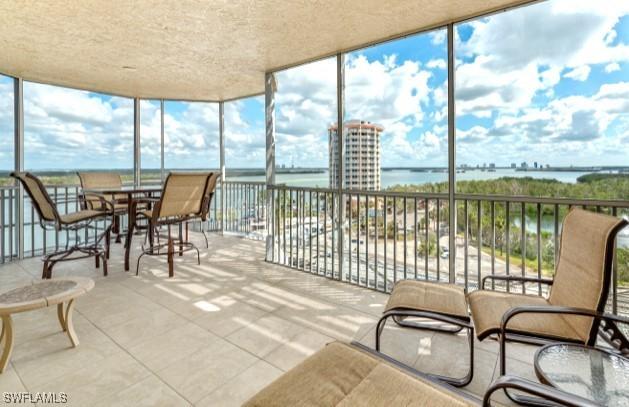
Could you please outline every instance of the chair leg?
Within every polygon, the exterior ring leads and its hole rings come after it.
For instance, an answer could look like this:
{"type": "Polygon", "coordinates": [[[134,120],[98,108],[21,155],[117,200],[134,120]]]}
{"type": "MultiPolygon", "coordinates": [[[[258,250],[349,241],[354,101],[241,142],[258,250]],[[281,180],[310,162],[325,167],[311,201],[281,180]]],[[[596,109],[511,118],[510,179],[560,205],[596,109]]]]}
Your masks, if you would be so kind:
{"type": "Polygon", "coordinates": [[[179,232],[178,239],[179,237],[179,256],[182,256],[183,254],[183,227],[181,223],[180,223],[178,228],[179,232]]]}
{"type": "MultiPolygon", "coordinates": [[[[108,268],[107,261],[107,257],[105,253],[101,253],[103,266],[103,275],[106,276],[108,275],[108,268]]],[[[98,258],[98,255],[97,256],[98,258]]]]}
{"type": "Polygon", "coordinates": [[[106,259],[109,259],[110,257],[111,236],[111,226],[110,226],[105,233],[105,255],[106,259]]]}
{"type": "Polygon", "coordinates": [[[173,277],[174,275],[174,243],[169,230],[168,245],[168,250],[167,255],[168,259],[169,277],[173,277]]]}
{"type": "Polygon", "coordinates": [[[209,248],[209,244],[207,236],[202,226],[201,231],[203,235],[205,240],[206,248],[210,249],[209,248]]]}
{"type": "Polygon", "coordinates": [[[2,329],[2,335],[4,339],[4,345],[0,359],[0,373],[4,372],[5,369],[9,362],[10,358],[13,348],[13,326],[12,319],[10,315],[3,315],[1,316],[3,326],[2,329]]]}
{"type": "Polygon", "coordinates": [[[120,215],[116,215],[114,218],[113,227],[114,225],[114,233],[116,234],[116,238],[115,243],[121,243],[121,232],[120,227],[121,219],[120,215]]]}
{"type": "Polygon", "coordinates": [[[96,269],[100,268],[100,257],[97,251],[95,255],[94,254],[95,262],[95,267],[96,269]]]}
{"type": "Polygon", "coordinates": [[[43,266],[42,275],[42,279],[46,279],[48,274],[49,265],[49,261],[47,260],[45,260],[43,266]]]}

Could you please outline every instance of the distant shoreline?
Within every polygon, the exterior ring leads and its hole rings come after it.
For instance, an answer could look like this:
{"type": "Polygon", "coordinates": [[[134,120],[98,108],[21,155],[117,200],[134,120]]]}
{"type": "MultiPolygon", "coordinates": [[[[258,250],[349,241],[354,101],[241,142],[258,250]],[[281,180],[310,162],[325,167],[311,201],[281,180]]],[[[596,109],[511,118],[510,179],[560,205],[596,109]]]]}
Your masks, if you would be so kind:
{"type": "MultiPolygon", "coordinates": [[[[629,166],[560,166],[556,167],[541,168],[485,167],[457,167],[457,172],[467,171],[472,172],[491,172],[495,170],[512,170],[518,172],[581,172],[604,173],[625,173],[629,174],[629,166]]],[[[300,167],[296,168],[276,168],[276,174],[318,174],[328,172],[328,168],[314,167],[311,168],[300,167]]],[[[422,172],[448,172],[448,167],[381,167],[382,172],[397,171],[422,172]]],[[[230,168],[226,169],[227,175],[236,176],[248,176],[265,175],[265,169],[243,168],[230,168]]],[[[61,176],[74,175],[78,170],[30,170],[40,176],[61,176]]],[[[115,172],[128,175],[133,175],[133,169],[119,169],[82,169],[79,171],[90,172],[115,172]]],[[[171,171],[197,171],[200,169],[186,168],[177,168],[175,169],[165,169],[166,172],[171,171]]],[[[141,170],[146,173],[159,173],[160,169],[152,168],[141,170]]],[[[11,171],[9,170],[0,170],[0,177],[8,177],[11,171]]]]}

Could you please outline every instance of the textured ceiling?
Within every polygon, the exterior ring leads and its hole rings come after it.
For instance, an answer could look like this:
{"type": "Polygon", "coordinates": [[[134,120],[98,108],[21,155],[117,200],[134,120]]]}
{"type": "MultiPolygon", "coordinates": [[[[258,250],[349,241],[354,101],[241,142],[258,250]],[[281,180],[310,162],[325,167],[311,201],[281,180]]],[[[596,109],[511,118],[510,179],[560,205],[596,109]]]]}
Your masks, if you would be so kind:
{"type": "Polygon", "coordinates": [[[223,100],[264,92],[264,72],[349,49],[411,31],[438,25],[524,2],[511,0],[257,0],[188,0],[166,1],[89,0],[47,1],[0,1],[0,72],[30,80],[135,97],[201,100],[223,100]]]}

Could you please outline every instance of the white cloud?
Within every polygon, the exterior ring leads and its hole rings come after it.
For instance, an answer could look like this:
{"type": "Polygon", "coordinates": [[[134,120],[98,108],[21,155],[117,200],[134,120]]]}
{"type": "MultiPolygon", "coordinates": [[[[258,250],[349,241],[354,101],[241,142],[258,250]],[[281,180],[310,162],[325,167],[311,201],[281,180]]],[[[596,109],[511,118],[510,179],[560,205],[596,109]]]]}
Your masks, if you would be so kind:
{"type": "Polygon", "coordinates": [[[604,69],[606,73],[611,73],[617,71],[618,71],[621,69],[619,64],[616,62],[606,65],[604,69]]]}
{"type": "Polygon", "coordinates": [[[577,81],[585,81],[588,79],[591,69],[588,65],[583,65],[575,68],[564,74],[564,77],[573,79],[577,81]]]}
{"type": "Polygon", "coordinates": [[[443,59],[430,59],[426,64],[427,67],[431,69],[445,69],[447,68],[447,64],[445,60],[443,59]]]}
{"type": "Polygon", "coordinates": [[[616,63],[629,60],[629,45],[622,43],[614,43],[613,28],[623,14],[629,13],[629,1],[607,1],[604,8],[595,2],[554,0],[520,8],[468,23],[473,31],[468,41],[457,41],[457,55],[467,61],[457,65],[457,96],[461,101],[457,108],[460,112],[484,116],[491,110],[514,110],[528,106],[537,92],[547,92],[559,82],[561,71],[569,70],[565,76],[584,81],[590,73],[589,65],[616,63]]]}

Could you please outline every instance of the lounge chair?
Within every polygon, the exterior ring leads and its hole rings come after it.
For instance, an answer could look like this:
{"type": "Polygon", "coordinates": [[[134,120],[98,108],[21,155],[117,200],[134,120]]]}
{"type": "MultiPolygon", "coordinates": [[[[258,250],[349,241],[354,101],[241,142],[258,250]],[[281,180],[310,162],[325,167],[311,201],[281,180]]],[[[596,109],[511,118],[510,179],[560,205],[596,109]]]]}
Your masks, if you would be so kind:
{"type": "MultiPolygon", "coordinates": [[[[629,343],[612,318],[605,318],[604,312],[611,286],[615,238],[619,231],[628,225],[627,221],[619,218],[575,208],[566,215],[563,223],[559,256],[554,279],[534,278],[519,276],[491,275],[483,278],[481,290],[468,294],[468,300],[477,336],[479,341],[496,334],[500,340],[500,375],[506,374],[506,341],[511,340],[536,344],[558,341],[576,343],[593,346],[600,332],[617,349],[629,349],[629,343]],[[484,290],[487,280],[511,282],[545,284],[551,287],[548,297],[484,290]]],[[[514,401],[526,401],[513,396],[514,401]]]]}
{"type": "MultiPolygon", "coordinates": [[[[98,209],[86,209],[61,215],[57,209],[57,203],[53,202],[42,182],[33,174],[26,172],[13,172],[10,176],[19,180],[31,199],[33,206],[38,214],[41,227],[45,230],[66,231],[66,237],[65,248],[43,256],[43,264],[42,279],[48,279],[52,278],[52,269],[56,263],[91,257],[95,257],[95,267],[100,268],[100,259],[103,259],[103,274],[107,276],[107,260],[109,249],[109,239],[113,214],[113,205],[101,196],[94,196],[99,202],[98,209]],[[82,234],[77,232],[95,227],[96,221],[105,221],[102,232],[96,235],[92,242],[88,238],[88,234],[85,234],[85,242],[80,241],[82,234]],[[75,243],[70,245],[71,236],[75,238],[75,243]]],[[[70,203],[77,202],[77,198],[63,201],[66,206],[70,203]]]]}
{"type": "Polygon", "coordinates": [[[501,377],[489,387],[482,401],[443,382],[417,372],[382,354],[357,343],[348,344],[333,342],[286,373],[262,390],[243,405],[249,407],[315,406],[323,407],[342,406],[368,406],[372,407],[389,406],[489,406],[492,394],[499,389],[515,389],[565,406],[591,406],[596,405],[590,401],[541,384],[514,377],[501,377]]]}
{"type": "Polygon", "coordinates": [[[137,219],[146,219],[149,224],[147,235],[149,242],[148,247],[143,247],[143,252],[138,258],[136,268],[136,275],[138,275],[141,258],[145,255],[164,255],[168,257],[169,277],[174,277],[174,261],[175,245],[179,246],[178,251],[180,255],[186,251],[195,250],[197,254],[197,260],[200,265],[200,255],[196,246],[183,237],[181,231],[182,225],[188,221],[206,218],[209,210],[209,203],[216,183],[216,179],[211,172],[205,173],[193,173],[173,172],[168,175],[162,190],[161,196],[158,200],[154,200],[155,206],[151,209],[138,212],[137,219]],[[162,226],[167,226],[167,243],[161,244],[154,244],[154,232],[162,226]],[[180,232],[177,240],[172,237],[171,225],[178,225],[180,232]]]}

